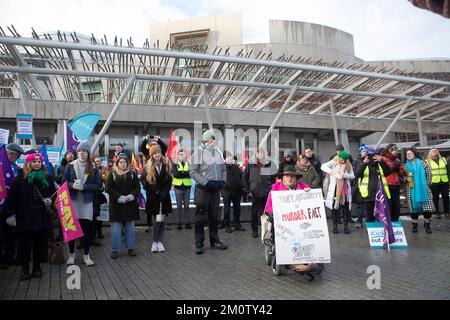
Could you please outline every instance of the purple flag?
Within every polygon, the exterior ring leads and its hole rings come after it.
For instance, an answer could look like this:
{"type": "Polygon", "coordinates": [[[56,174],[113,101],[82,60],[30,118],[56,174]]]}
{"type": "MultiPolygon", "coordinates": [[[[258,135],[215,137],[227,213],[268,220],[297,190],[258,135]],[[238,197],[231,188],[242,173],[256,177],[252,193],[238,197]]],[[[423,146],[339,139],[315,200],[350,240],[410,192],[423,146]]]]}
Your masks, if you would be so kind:
{"type": "Polygon", "coordinates": [[[387,200],[386,195],[383,188],[380,177],[378,176],[377,190],[376,195],[374,211],[374,216],[378,221],[383,223],[385,232],[384,245],[386,247],[388,243],[390,244],[395,242],[395,238],[393,230],[390,212],[387,200]]]}
{"type": "Polygon", "coordinates": [[[65,124],[66,128],[66,151],[71,151],[75,154],[76,154],[76,150],[80,142],[78,139],[67,124],[68,123],[65,124]]]}
{"type": "MultiPolygon", "coordinates": [[[[0,166],[3,172],[3,175],[5,184],[5,188],[8,192],[14,180],[14,176],[11,164],[9,160],[8,159],[7,153],[5,145],[0,146],[0,162],[1,166],[0,166]]],[[[5,199],[1,200],[0,201],[0,213],[4,210],[5,199]]]]}

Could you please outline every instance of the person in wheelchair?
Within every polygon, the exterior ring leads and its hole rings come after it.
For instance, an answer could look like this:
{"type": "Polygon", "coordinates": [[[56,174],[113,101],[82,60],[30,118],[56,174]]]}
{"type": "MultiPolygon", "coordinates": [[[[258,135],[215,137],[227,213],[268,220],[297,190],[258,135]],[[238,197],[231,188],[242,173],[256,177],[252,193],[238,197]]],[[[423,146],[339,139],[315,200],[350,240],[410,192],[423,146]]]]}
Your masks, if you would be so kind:
{"type": "MultiPolygon", "coordinates": [[[[272,196],[272,192],[280,191],[293,190],[303,190],[309,192],[311,189],[308,184],[303,183],[298,181],[301,174],[297,171],[294,166],[286,166],[283,170],[281,179],[273,185],[266,204],[265,214],[267,215],[272,229],[271,234],[272,245],[274,245],[273,217],[272,196]]],[[[311,263],[307,264],[298,264],[286,266],[290,269],[302,273],[311,271],[320,267],[315,263],[311,263]]]]}

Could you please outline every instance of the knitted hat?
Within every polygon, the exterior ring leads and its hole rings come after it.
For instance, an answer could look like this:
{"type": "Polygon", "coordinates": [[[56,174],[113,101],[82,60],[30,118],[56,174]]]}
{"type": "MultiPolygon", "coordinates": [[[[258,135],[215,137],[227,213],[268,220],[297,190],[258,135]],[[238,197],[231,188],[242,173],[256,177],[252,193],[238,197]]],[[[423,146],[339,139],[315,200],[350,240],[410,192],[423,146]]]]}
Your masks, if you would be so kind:
{"type": "Polygon", "coordinates": [[[77,147],[76,151],[78,152],[82,150],[84,150],[88,152],[89,154],[90,152],[91,147],[88,140],[84,140],[82,141],[81,141],[77,147]]]}
{"type": "Polygon", "coordinates": [[[7,151],[14,152],[20,155],[23,154],[24,154],[24,150],[18,145],[14,143],[11,143],[6,146],[7,151]]]}
{"type": "Polygon", "coordinates": [[[32,153],[34,154],[29,154],[25,159],[26,164],[28,164],[30,162],[34,161],[36,157],[40,159],[41,162],[44,162],[44,159],[42,155],[38,153],[32,153]]]}
{"type": "Polygon", "coordinates": [[[361,144],[359,148],[358,149],[358,153],[361,153],[363,151],[367,151],[367,148],[365,144],[361,144]]]}
{"type": "Polygon", "coordinates": [[[366,150],[367,150],[367,154],[370,155],[374,155],[378,153],[376,151],[375,148],[371,147],[367,147],[366,150]]]}
{"type": "Polygon", "coordinates": [[[159,145],[158,144],[154,144],[150,146],[149,153],[150,156],[159,152],[161,152],[161,149],[159,145]]]}
{"type": "Polygon", "coordinates": [[[350,154],[344,151],[340,151],[342,152],[338,153],[338,157],[343,160],[345,160],[349,159],[350,155],[350,154]]]}
{"type": "Polygon", "coordinates": [[[206,142],[211,139],[215,139],[215,134],[213,130],[207,130],[203,133],[202,138],[202,142],[206,142]]]}
{"type": "Polygon", "coordinates": [[[338,144],[336,147],[336,151],[344,151],[345,149],[342,144],[338,144]]]}

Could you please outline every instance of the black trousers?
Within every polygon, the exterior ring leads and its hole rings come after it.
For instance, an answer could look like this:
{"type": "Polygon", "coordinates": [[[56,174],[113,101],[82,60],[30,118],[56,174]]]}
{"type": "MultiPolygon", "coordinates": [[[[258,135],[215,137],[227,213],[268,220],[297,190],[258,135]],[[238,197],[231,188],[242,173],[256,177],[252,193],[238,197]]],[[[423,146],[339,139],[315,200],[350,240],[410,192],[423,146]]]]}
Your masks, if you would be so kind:
{"type": "Polygon", "coordinates": [[[219,215],[220,197],[220,193],[219,191],[211,193],[199,188],[196,188],[195,193],[196,212],[195,213],[195,240],[197,244],[203,245],[205,237],[205,233],[204,228],[207,223],[209,230],[209,235],[210,243],[212,244],[219,241],[218,228],[219,215]]]}
{"type": "Polygon", "coordinates": [[[10,264],[14,264],[16,260],[16,237],[15,233],[14,228],[6,224],[6,220],[0,217],[0,263],[10,264]]]}
{"type": "Polygon", "coordinates": [[[32,260],[34,266],[38,266],[42,263],[47,262],[48,256],[48,242],[49,230],[42,230],[38,231],[33,231],[23,232],[17,233],[18,247],[18,264],[22,266],[28,265],[32,260]]]}
{"type": "Polygon", "coordinates": [[[375,201],[365,201],[364,205],[365,205],[366,218],[366,222],[375,222],[374,213],[374,211],[375,201]]]}
{"type": "Polygon", "coordinates": [[[398,186],[388,185],[391,198],[389,199],[388,200],[389,208],[391,215],[391,221],[398,221],[398,220],[400,216],[400,186],[398,186]]]}
{"type": "Polygon", "coordinates": [[[254,196],[252,200],[251,215],[251,224],[253,232],[258,230],[258,221],[264,212],[267,200],[268,197],[260,197],[254,196]]]}
{"type": "MultiPolygon", "coordinates": [[[[94,231],[95,230],[94,221],[83,219],[79,219],[79,222],[82,229],[84,235],[80,240],[82,245],[84,249],[84,255],[89,255],[90,243],[93,239],[94,231]]],[[[76,240],[74,240],[69,242],[69,251],[72,255],[75,251],[75,244],[76,240]]]]}
{"type": "Polygon", "coordinates": [[[447,183],[438,183],[436,184],[431,184],[431,190],[433,198],[433,200],[436,210],[436,214],[440,213],[439,206],[439,195],[442,195],[444,213],[449,213],[449,184],[447,183]]]}

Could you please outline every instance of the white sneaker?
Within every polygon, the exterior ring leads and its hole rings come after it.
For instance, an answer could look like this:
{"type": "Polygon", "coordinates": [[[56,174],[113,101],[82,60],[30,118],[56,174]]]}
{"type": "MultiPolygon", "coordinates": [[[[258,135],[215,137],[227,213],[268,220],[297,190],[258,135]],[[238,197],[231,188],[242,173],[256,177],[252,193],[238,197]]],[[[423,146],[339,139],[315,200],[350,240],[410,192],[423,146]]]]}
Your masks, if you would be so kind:
{"type": "Polygon", "coordinates": [[[83,257],[84,263],[87,265],[85,266],[90,266],[94,265],[94,262],[90,259],[89,255],[84,255],[83,257]]]}
{"type": "Polygon", "coordinates": [[[165,252],[165,249],[162,243],[163,242],[158,242],[157,245],[158,251],[161,252],[165,252]]]}
{"type": "Polygon", "coordinates": [[[66,263],[68,265],[74,265],[75,263],[75,253],[71,254],[69,252],[69,257],[66,263]]]}
{"type": "Polygon", "coordinates": [[[151,249],[151,252],[158,252],[158,246],[156,242],[153,242],[151,249]]]}

